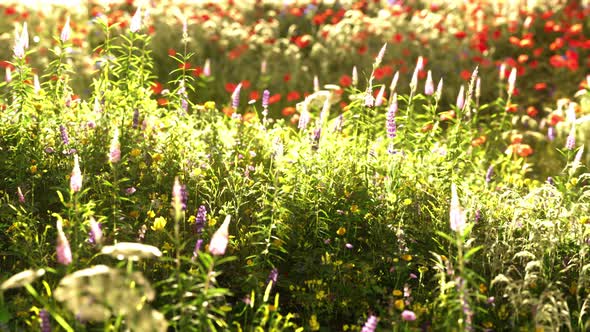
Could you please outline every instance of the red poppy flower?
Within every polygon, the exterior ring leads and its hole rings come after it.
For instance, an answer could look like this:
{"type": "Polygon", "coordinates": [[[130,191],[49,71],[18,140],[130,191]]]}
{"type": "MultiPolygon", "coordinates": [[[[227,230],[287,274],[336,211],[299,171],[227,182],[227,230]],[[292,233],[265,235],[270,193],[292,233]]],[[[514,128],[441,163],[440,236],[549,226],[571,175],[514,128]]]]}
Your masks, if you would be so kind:
{"type": "Polygon", "coordinates": [[[472,73],[470,71],[466,70],[462,70],[460,74],[461,78],[464,80],[470,80],[471,76],[472,73]]]}
{"type": "Polygon", "coordinates": [[[537,83],[534,85],[534,89],[537,91],[545,90],[547,88],[547,84],[544,82],[539,82],[541,83],[537,83]]]}
{"type": "Polygon", "coordinates": [[[290,74],[285,74],[283,77],[283,81],[285,82],[289,82],[291,78],[290,74]]]}
{"type": "Polygon", "coordinates": [[[281,95],[279,94],[275,94],[269,97],[269,102],[268,100],[269,105],[272,104],[279,102],[281,99],[281,95]]]}
{"type": "Polygon", "coordinates": [[[467,35],[465,31],[459,31],[454,34],[455,38],[459,39],[460,40],[464,39],[466,36],[467,35]]]}
{"type": "Polygon", "coordinates": [[[169,49],[168,50],[168,55],[171,56],[175,56],[177,52],[173,49],[171,48],[169,49]]]}
{"type": "Polygon", "coordinates": [[[301,96],[299,92],[295,91],[292,91],[287,94],[287,101],[295,101],[299,100],[301,96]]]}
{"type": "Polygon", "coordinates": [[[352,78],[348,75],[342,75],[339,81],[340,85],[343,87],[347,87],[351,85],[352,83],[352,78]]]}
{"type": "Polygon", "coordinates": [[[252,100],[258,100],[260,97],[260,95],[258,91],[254,90],[250,92],[249,99],[252,100]]]}
{"type": "Polygon", "coordinates": [[[554,55],[552,56],[551,56],[549,61],[552,66],[558,68],[565,66],[566,64],[565,58],[561,55],[554,55]]]}
{"type": "Polygon", "coordinates": [[[548,120],[551,125],[554,126],[560,122],[564,121],[566,119],[561,115],[556,113],[552,113],[548,115],[548,120]]]}
{"type": "Polygon", "coordinates": [[[234,93],[233,92],[237,86],[237,84],[229,82],[225,84],[225,88],[226,92],[230,93],[234,93]]]}
{"type": "Polygon", "coordinates": [[[157,95],[158,94],[160,94],[163,89],[162,84],[158,82],[153,82],[151,88],[153,93],[157,95]]]}

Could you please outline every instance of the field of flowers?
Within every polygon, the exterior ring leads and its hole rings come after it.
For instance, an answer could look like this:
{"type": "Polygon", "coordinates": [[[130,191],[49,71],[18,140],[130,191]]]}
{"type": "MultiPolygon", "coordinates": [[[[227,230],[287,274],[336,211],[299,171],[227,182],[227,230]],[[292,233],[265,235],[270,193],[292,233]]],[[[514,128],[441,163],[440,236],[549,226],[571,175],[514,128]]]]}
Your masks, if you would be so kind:
{"type": "Polygon", "coordinates": [[[90,1],[79,7],[30,7],[8,1],[0,3],[0,116],[0,331],[590,331],[590,158],[584,148],[590,144],[590,9],[588,1],[427,1],[312,1],[90,1]]]}

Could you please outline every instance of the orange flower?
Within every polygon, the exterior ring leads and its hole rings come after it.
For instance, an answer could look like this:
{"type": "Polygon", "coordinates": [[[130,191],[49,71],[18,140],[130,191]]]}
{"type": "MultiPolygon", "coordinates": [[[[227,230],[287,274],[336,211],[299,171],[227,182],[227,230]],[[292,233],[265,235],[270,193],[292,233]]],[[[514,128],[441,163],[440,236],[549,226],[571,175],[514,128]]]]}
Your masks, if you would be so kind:
{"type": "Polygon", "coordinates": [[[286,117],[292,115],[296,112],[296,109],[293,107],[285,107],[281,112],[282,115],[286,117]]]}
{"type": "Polygon", "coordinates": [[[452,111],[448,111],[440,113],[440,120],[443,121],[450,120],[454,118],[455,118],[456,115],[454,111],[450,110],[452,111]]]}
{"type": "Polygon", "coordinates": [[[234,111],[235,110],[231,107],[224,107],[222,110],[222,111],[226,116],[231,117],[233,115],[234,111]]]}
{"type": "Polygon", "coordinates": [[[256,117],[256,113],[252,112],[248,112],[243,115],[242,120],[245,122],[249,122],[255,118],[256,117]]]}
{"type": "Polygon", "coordinates": [[[433,127],[433,123],[428,123],[426,124],[421,128],[421,132],[424,133],[429,132],[433,127]]]}
{"type": "Polygon", "coordinates": [[[472,140],[471,144],[473,147],[477,147],[486,143],[487,139],[488,138],[484,135],[481,136],[476,138],[472,140]]]}
{"type": "Polygon", "coordinates": [[[527,144],[518,144],[517,149],[517,154],[521,157],[527,157],[533,153],[533,149],[527,144]]]}
{"type": "Polygon", "coordinates": [[[522,142],[523,136],[520,134],[515,134],[511,136],[511,143],[514,144],[520,144],[522,142]]]}

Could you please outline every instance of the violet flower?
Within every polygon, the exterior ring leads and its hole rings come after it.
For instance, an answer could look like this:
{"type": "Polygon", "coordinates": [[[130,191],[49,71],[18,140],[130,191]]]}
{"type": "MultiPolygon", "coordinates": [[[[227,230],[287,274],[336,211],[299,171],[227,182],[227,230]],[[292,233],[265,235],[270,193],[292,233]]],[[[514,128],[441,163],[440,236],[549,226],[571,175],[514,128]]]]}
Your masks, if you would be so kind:
{"type": "Polygon", "coordinates": [[[262,106],[265,110],[266,109],[268,108],[269,99],[270,95],[270,91],[266,89],[263,91],[262,100],[262,106]]]}
{"type": "Polygon", "coordinates": [[[60,125],[59,130],[60,128],[60,132],[62,143],[65,145],[69,145],[70,141],[69,140],[69,136],[67,130],[67,129],[64,125],[60,125]]]}
{"type": "Polygon", "coordinates": [[[207,222],[207,211],[206,206],[202,205],[200,206],[199,206],[195,220],[195,224],[194,226],[196,233],[201,234],[207,222]]]}
{"type": "Polygon", "coordinates": [[[570,132],[566,140],[565,148],[568,150],[572,150],[575,148],[576,142],[575,131],[575,127],[576,126],[572,125],[570,132]]]}
{"type": "Polygon", "coordinates": [[[195,244],[195,246],[193,252],[193,256],[192,258],[193,260],[197,258],[198,256],[198,254],[201,250],[202,245],[203,241],[202,239],[198,239],[195,244]]]}
{"type": "Polygon", "coordinates": [[[232,107],[235,109],[237,109],[239,105],[240,97],[240,92],[242,85],[242,83],[239,83],[235,88],[231,96],[232,102],[232,107]]]}
{"type": "Polygon", "coordinates": [[[492,182],[491,181],[494,174],[494,166],[492,165],[490,165],[487,170],[485,179],[486,183],[492,182]]]}
{"type": "Polygon", "coordinates": [[[50,316],[48,311],[44,309],[42,309],[39,313],[39,317],[41,321],[40,324],[40,331],[43,332],[51,332],[51,329],[50,316]]]}

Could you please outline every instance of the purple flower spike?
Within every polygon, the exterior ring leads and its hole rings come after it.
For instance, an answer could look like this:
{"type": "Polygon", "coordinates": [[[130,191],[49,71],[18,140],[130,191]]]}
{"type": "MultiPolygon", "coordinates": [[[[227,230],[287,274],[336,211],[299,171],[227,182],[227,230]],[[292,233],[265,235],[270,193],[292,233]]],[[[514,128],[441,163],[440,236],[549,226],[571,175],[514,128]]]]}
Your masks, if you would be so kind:
{"type": "Polygon", "coordinates": [[[203,241],[202,239],[198,239],[195,245],[195,247],[193,253],[193,260],[197,258],[198,256],[198,254],[201,250],[202,245],[203,241]]]}
{"type": "Polygon", "coordinates": [[[41,332],[51,332],[50,316],[48,311],[44,309],[39,312],[40,321],[41,319],[40,328],[41,332]]]}
{"type": "Polygon", "coordinates": [[[202,205],[200,206],[199,206],[197,214],[195,220],[195,230],[198,234],[202,233],[204,227],[207,221],[207,211],[206,206],[202,205]]]}
{"type": "Polygon", "coordinates": [[[575,147],[576,143],[575,130],[575,126],[572,126],[572,127],[568,136],[566,140],[565,148],[568,150],[573,150],[575,147]]]}
{"type": "Polygon", "coordinates": [[[362,332],[374,332],[376,329],[378,322],[379,318],[373,315],[370,315],[364,325],[361,331],[362,332]]]}
{"type": "Polygon", "coordinates": [[[103,235],[102,230],[102,225],[98,222],[92,217],[90,217],[90,226],[89,237],[88,242],[91,244],[101,244],[103,235]]]}
{"type": "Polygon", "coordinates": [[[548,129],[547,136],[549,141],[554,141],[556,137],[556,133],[555,128],[554,126],[550,126],[548,129]]]}
{"type": "Polygon", "coordinates": [[[388,109],[386,116],[386,124],[387,136],[392,139],[396,137],[397,126],[396,125],[395,117],[397,110],[397,94],[394,94],[392,101],[388,109]]]}
{"type": "Polygon", "coordinates": [[[494,174],[494,166],[492,165],[490,165],[486,173],[486,179],[485,177],[486,183],[492,182],[491,181],[494,174]]]}
{"type": "Polygon", "coordinates": [[[240,96],[240,92],[242,85],[242,83],[239,83],[234,90],[231,97],[232,99],[232,106],[235,110],[236,109],[239,107],[240,96]]]}
{"type": "Polygon", "coordinates": [[[278,276],[278,270],[277,268],[273,268],[270,272],[267,279],[267,284],[272,281],[274,286],[277,282],[278,276]]]}
{"type": "Polygon", "coordinates": [[[68,134],[67,129],[64,125],[60,125],[60,133],[62,141],[62,142],[64,145],[68,145],[70,143],[68,134]]]}
{"type": "Polygon", "coordinates": [[[269,99],[270,95],[270,91],[266,89],[263,91],[262,102],[262,106],[264,109],[268,108],[269,99]]]}

